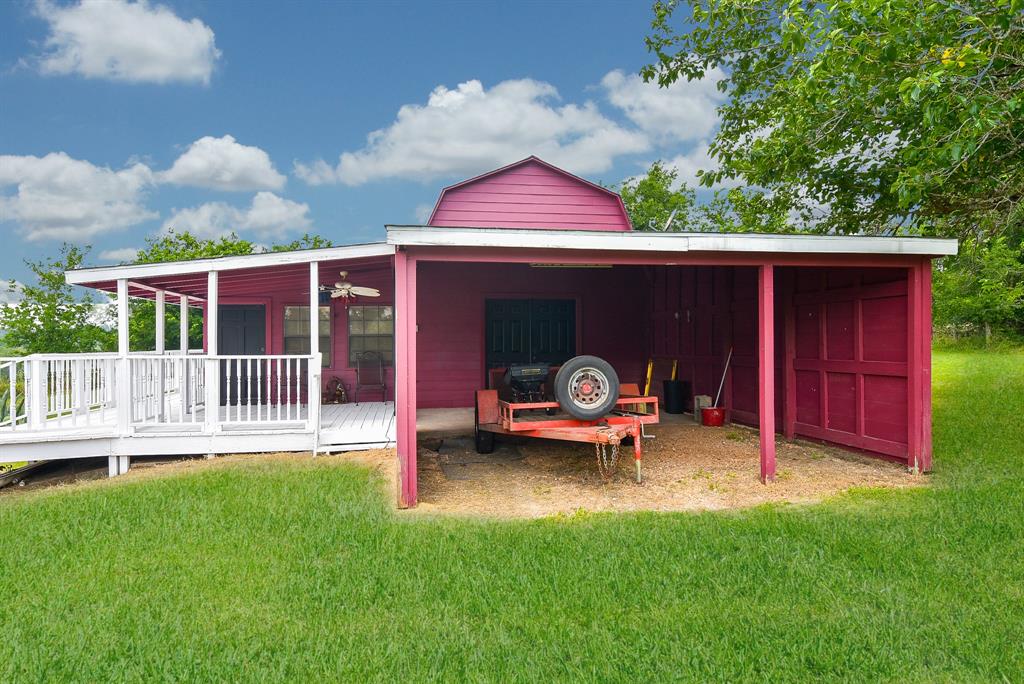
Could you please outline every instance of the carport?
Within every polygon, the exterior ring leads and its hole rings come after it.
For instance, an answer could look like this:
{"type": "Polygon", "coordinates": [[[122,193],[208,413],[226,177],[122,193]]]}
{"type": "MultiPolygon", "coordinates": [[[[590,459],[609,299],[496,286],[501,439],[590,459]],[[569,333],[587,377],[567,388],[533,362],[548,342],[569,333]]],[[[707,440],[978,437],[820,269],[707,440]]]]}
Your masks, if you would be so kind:
{"type": "Polygon", "coordinates": [[[675,359],[680,378],[691,381],[695,393],[713,394],[729,347],[734,353],[724,397],[729,419],[760,428],[760,479],[769,483],[775,476],[775,434],[820,440],[901,462],[915,470],[931,470],[930,366],[931,258],[955,250],[954,241],[908,238],[765,235],[673,234],[528,228],[390,226],[387,240],[396,247],[397,426],[403,505],[416,503],[416,450],[415,413],[417,408],[472,406],[473,392],[488,383],[487,308],[494,301],[566,300],[574,304],[573,352],[600,355],[614,365],[623,381],[640,382],[648,357],[675,359]]]}

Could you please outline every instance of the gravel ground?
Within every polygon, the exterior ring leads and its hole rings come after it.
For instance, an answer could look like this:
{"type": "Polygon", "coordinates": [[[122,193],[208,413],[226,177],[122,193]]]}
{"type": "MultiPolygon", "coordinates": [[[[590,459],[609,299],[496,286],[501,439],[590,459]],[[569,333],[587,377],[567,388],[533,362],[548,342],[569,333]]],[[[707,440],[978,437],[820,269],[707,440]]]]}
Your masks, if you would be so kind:
{"type": "Polygon", "coordinates": [[[777,450],[777,479],[767,486],[759,482],[759,441],[757,431],[744,427],[704,428],[687,418],[671,417],[649,430],[657,437],[644,443],[644,483],[635,484],[631,450],[624,450],[615,476],[606,483],[598,474],[593,446],[563,442],[500,438],[493,457],[476,455],[470,439],[422,442],[419,451],[420,511],[507,517],[536,517],[578,511],[638,511],[716,510],[747,507],[772,502],[806,503],[819,501],[854,487],[908,487],[925,485],[929,478],[911,474],[899,464],[817,445],[779,440],[777,450]]]}

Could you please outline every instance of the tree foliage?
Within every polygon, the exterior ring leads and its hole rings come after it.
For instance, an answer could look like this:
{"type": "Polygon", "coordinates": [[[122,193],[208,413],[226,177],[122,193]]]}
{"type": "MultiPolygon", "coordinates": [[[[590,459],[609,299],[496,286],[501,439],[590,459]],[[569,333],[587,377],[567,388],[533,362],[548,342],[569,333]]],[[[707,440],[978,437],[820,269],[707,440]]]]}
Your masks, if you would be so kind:
{"type": "Polygon", "coordinates": [[[1003,235],[987,236],[982,231],[963,240],[958,256],[944,258],[934,273],[934,319],[937,324],[956,333],[960,332],[970,334],[984,331],[986,338],[995,330],[1014,335],[1024,335],[1024,231],[1019,223],[1003,235]]]}
{"type": "Polygon", "coordinates": [[[0,329],[4,329],[4,345],[22,354],[45,353],[85,353],[111,350],[116,345],[116,335],[110,328],[113,316],[109,306],[90,294],[77,299],[72,287],[65,282],[64,271],[82,266],[88,250],[65,244],[56,258],[26,263],[35,277],[35,283],[26,283],[20,287],[12,280],[8,287],[21,301],[0,308],[0,329]]]}
{"type": "Polygon", "coordinates": [[[850,0],[825,4],[810,0],[692,0],[690,15],[684,17],[673,0],[658,1],[647,45],[658,60],[643,69],[644,79],[669,86],[681,79],[698,79],[715,66],[726,74],[719,87],[729,98],[720,109],[721,126],[710,148],[721,167],[702,176],[702,182],[710,186],[728,178],[742,178],[748,184],[773,191],[777,201],[788,200],[802,225],[819,231],[844,233],[939,232],[964,236],[981,224],[1002,231],[1024,196],[1024,0],[965,0],[957,3],[914,0],[850,0]]]}
{"type": "Polygon", "coordinates": [[[635,230],[685,232],[766,232],[779,233],[792,231],[787,214],[789,203],[776,195],[771,195],[763,191],[741,188],[716,191],[708,202],[697,202],[695,191],[677,177],[679,172],[657,160],[645,175],[625,180],[618,189],[635,230]]]}

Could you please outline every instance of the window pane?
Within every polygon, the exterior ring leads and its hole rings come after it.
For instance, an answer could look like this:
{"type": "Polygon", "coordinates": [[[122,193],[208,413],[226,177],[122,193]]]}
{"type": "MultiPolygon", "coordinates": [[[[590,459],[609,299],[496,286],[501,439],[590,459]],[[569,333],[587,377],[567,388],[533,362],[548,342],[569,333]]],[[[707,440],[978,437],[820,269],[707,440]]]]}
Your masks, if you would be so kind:
{"type": "Polygon", "coordinates": [[[393,310],[391,306],[381,306],[380,309],[380,320],[393,320],[393,310]]]}
{"type": "MultiPolygon", "coordinates": [[[[309,306],[286,306],[284,312],[284,354],[290,354],[301,355],[310,353],[309,337],[310,333],[309,306]]],[[[318,321],[319,343],[323,367],[330,367],[332,360],[333,337],[331,306],[319,306],[318,311],[318,321]]]]}

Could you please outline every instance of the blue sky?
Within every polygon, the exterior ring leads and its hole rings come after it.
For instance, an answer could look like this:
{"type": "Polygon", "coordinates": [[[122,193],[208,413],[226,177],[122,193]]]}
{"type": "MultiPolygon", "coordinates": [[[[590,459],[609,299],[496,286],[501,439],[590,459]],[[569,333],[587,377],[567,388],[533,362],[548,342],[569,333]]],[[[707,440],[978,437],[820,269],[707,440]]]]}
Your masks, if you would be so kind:
{"type": "Polygon", "coordinates": [[[92,246],[93,263],[122,261],[149,236],[172,226],[211,235],[230,230],[263,243],[286,240],[307,231],[322,234],[341,244],[381,239],[385,223],[420,222],[441,186],[532,154],[597,181],[614,183],[639,172],[653,159],[672,160],[686,179],[707,165],[706,144],[714,130],[717,95],[711,79],[662,90],[640,83],[635,74],[649,59],[642,40],[649,29],[650,9],[646,2],[424,3],[309,3],[89,0],[70,2],[0,2],[0,227],[9,248],[0,252],[0,278],[25,279],[23,260],[54,254],[63,241],[92,246]]]}

